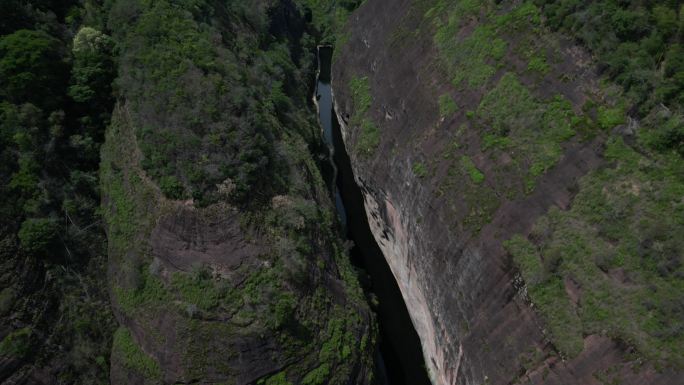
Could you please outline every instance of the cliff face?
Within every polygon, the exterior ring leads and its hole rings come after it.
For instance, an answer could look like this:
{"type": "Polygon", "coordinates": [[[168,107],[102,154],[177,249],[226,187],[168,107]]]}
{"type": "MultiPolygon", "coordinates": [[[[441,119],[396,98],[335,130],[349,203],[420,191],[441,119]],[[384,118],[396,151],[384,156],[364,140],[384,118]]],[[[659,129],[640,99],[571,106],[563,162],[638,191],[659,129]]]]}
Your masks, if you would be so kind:
{"type": "Polygon", "coordinates": [[[312,78],[314,39],[304,33],[308,27],[298,5],[288,1],[245,4],[241,2],[177,4],[163,2],[120,3],[115,3],[109,16],[120,48],[119,98],[102,152],[101,179],[109,248],[108,279],[113,308],[120,326],[114,335],[110,381],[114,384],[185,383],[275,384],[370,383],[372,375],[375,334],[373,320],[343,246],[335,230],[333,206],[308,146],[315,147],[320,137],[308,100],[310,89],[300,86],[312,78]]]}
{"type": "Polygon", "coordinates": [[[109,279],[115,312],[121,325],[113,339],[111,383],[168,383],[202,381],[213,382],[250,383],[262,379],[300,381],[307,376],[315,383],[326,380],[368,382],[372,366],[373,334],[371,316],[337,241],[331,233],[323,234],[321,222],[332,227],[329,203],[323,185],[309,200],[293,194],[274,197],[270,217],[265,219],[273,234],[265,234],[253,224],[245,225],[245,215],[230,205],[217,204],[201,209],[186,201],[174,201],[165,198],[138,166],[139,152],[123,107],[118,108],[104,149],[103,176],[109,240],[109,279]],[[295,227],[310,234],[311,255],[301,255],[282,230],[295,227]],[[121,156],[127,149],[134,149],[130,156],[121,156]],[[314,207],[315,199],[320,199],[320,210],[314,207]]]}
{"type": "MultiPolygon", "coordinates": [[[[646,290],[648,273],[618,260],[601,265],[598,258],[620,248],[629,261],[628,239],[641,233],[631,225],[633,210],[620,218],[621,235],[611,237],[603,219],[591,219],[591,214],[614,208],[624,180],[639,180],[627,163],[643,155],[643,162],[656,170],[681,165],[680,159],[662,160],[657,155],[637,154],[624,142],[635,143],[637,123],[623,118],[619,92],[601,83],[587,53],[543,27],[535,6],[527,2],[501,6],[485,1],[458,2],[395,0],[369,0],[352,15],[346,31],[346,42],[336,52],[332,81],[337,112],[358,183],[363,191],[371,228],[397,280],[422,344],[426,363],[435,384],[583,383],[668,384],[684,382],[677,333],[665,336],[622,325],[632,319],[640,325],[641,304],[620,290],[646,290]],[[572,259],[577,248],[583,248],[576,260],[572,259]],[[530,265],[541,266],[538,276],[530,265]],[[554,249],[559,257],[550,265],[554,249]],[[600,197],[602,204],[589,204],[600,197]]],[[[667,210],[681,210],[677,192],[665,197],[667,210]]],[[[661,199],[642,192],[643,201],[661,199]]],[[[663,282],[681,282],[662,274],[663,282]]],[[[680,187],[681,178],[667,181],[680,187]]],[[[681,320],[681,313],[673,313],[674,322],[681,320]]],[[[673,221],[666,231],[679,228],[673,221]]]]}

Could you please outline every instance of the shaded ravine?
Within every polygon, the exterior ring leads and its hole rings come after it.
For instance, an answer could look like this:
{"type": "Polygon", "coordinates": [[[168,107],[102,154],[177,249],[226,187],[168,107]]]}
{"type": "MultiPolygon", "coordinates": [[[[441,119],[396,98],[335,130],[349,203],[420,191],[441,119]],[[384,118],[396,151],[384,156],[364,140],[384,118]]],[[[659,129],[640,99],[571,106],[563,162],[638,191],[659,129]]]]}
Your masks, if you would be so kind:
{"type": "Polygon", "coordinates": [[[323,167],[330,171],[326,178],[335,200],[338,214],[347,238],[355,243],[351,253],[352,262],[370,275],[370,282],[364,285],[367,297],[377,296],[377,304],[371,303],[379,321],[380,339],[379,343],[380,351],[377,368],[377,383],[396,385],[429,385],[430,381],[426,372],[420,340],[412,323],[398,285],[370,229],[364,206],[363,196],[355,180],[350,160],[345,148],[339,124],[334,113],[330,80],[332,51],[332,47],[324,46],[318,49],[319,72],[316,89],[316,97],[320,120],[323,130],[323,138],[331,153],[333,160],[323,167]]]}

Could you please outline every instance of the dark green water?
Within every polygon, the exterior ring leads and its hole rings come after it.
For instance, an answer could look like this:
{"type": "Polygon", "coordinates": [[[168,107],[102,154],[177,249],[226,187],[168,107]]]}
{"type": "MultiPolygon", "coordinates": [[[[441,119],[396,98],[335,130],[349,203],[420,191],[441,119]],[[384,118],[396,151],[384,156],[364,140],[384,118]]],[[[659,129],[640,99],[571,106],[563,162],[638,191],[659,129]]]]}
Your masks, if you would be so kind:
{"type": "Polygon", "coordinates": [[[346,151],[339,126],[333,108],[330,79],[332,47],[319,47],[319,75],[316,92],[319,108],[319,116],[323,131],[323,139],[331,152],[333,161],[328,168],[327,182],[335,198],[338,215],[348,239],[355,243],[351,251],[352,262],[369,274],[370,279],[365,288],[367,295],[376,295],[379,304],[373,307],[379,321],[380,337],[379,351],[377,357],[377,383],[396,385],[430,385],[425,368],[420,341],[410,318],[398,286],[384,257],[371,232],[365,211],[363,197],[355,180],[349,157],[346,151]]]}

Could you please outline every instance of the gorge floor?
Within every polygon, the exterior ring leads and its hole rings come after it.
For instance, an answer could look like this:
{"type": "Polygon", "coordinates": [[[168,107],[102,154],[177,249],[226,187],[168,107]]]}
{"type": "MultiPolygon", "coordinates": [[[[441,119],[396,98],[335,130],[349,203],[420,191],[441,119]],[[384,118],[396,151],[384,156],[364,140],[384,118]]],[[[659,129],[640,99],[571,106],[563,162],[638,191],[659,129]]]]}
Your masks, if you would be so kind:
{"type": "Polygon", "coordinates": [[[426,385],[431,384],[425,367],[420,341],[411,320],[399,288],[382,252],[378,246],[369,227],[362,194],[355,180],[350,161],[333,107],[333,92],[330,82],[332,47],[324,46],[318,50],[319,72],[315,96],[317,103],[325,144],[329,148],[332,159],[323,166],[327,183],[335,200],[339,219],[346,236],[354,245],[350,251],[353,264],[369,277],[363,284],[368,298],[377,298],[376,305],[370,301],[377,315],[380,332],[379,351],[376,366],[378,384],[403,385],[426,385]]]}

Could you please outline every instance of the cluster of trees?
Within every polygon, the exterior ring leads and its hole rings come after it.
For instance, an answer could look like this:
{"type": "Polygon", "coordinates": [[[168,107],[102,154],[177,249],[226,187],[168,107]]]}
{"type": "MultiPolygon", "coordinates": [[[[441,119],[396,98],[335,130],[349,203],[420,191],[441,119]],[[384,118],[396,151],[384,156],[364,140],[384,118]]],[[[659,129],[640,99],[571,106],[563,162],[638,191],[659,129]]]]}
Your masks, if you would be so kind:
{"type": "Polygon", "coordinates": [[[46,256],[56,261],[62,257],[59,247],[53,248],[60,237],[65,241],[67,228],[58,224],[64,220],[79,229],[98,220],[95,210],[99,199],[97,177],[99,150],[112,105],[111,83],[116,72],[111,54],[113,46],[107,35],[87,26],[73,32],[60,24],[45,26],[39,23],[35,29],[19,29],[0,37],[0,140],[2,144],[2,187],[5,198],[2,207],[3,217],[16,219],[5,223],[9,228],[18,226],[22,249],[46,256]],[[49,29],[59,30],[59,34],[48,34],[49,29]],[[40,248],[33,240],[43,244],[40,248]]]}
{"type": "Polygon", "coordinates": [[[127,102],[143,157],[142,166],[168,197],[176,199],[193,199],[196,205],[207,205],[226,198],[239,205],[252,205],[269,202],[270,196],[287,190],[285,162],[277,143],[285,132],[297,132],[311,138],[311,118],[307,105],[294,105],[293,101],[307,101],[311,91],[315,59],[313,51],[316,33],[297,7],[308,7],[304,2],[285,1],[273,2],[267,13],[260,11],[247,2],[234,0],[220,3],[201,1],[179,3],[163,0],[148,3],[120,0],[113,6],[108,23],[122,54],[117,84],[127,102]]]}
{"type": "Polygon", "coordinates": [[[307,15],[311,15],[315,26],[319,32],[321,41],[326,44],[334,44],[339,37],[342,29],[350,13],[362,4],[364,0],[298,0],[297,3],[305,9],[307,15]]]}
{"type": "Polygon", "coordinates": [[[632,113],[638,117],[646,117],[653,127],[650,142],[655,148],[666,151],[673,149],[684,155],[684,121],[681,117],[684,98],[684,8],[679,0],[658,1],[646,0],[632,1],[610,0],[591,1],[587,0],[534,0],[542,8],[549,26],[571,34],[595,54],[603,71],[613,80],[624,88],[633,105],[632,113]]]}
{"type": "MultiPolygon", "coordinates": [[[[107,294],[100,281],[105,271],[106,242],[99,212],[99,184],[98,179],[99,149],[113,104],[111,85],[116,73],[113,57],[114,42],[104,33],[83,23],[97,7],[89,1],[5,0],[0,3],[0,193],[0,255],[0,286],[3,305],[0,312],[1,323],[23,330],[30,349],[18,350],[32,353],[15,358],[60,372],[63,380],[74,383],[91,379],[106,381],[109,343],[113,318],[107,307],[107,294]]],[[[11,329],[0,328],[0,339],[12,338],[11,329]]],[[[2,371],[0,381],[13,373],[2,371]]]]}

